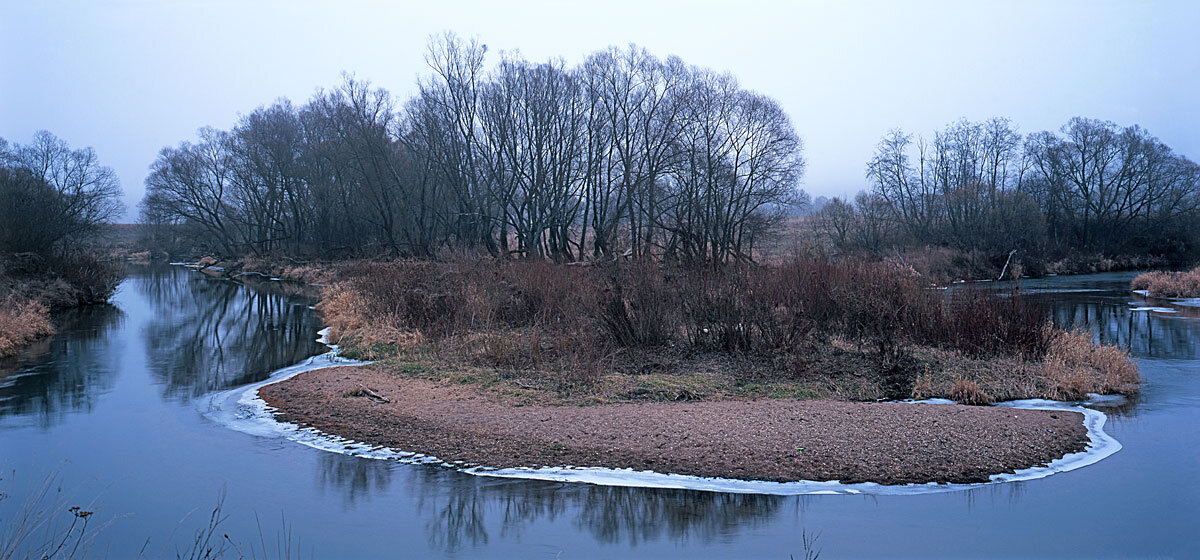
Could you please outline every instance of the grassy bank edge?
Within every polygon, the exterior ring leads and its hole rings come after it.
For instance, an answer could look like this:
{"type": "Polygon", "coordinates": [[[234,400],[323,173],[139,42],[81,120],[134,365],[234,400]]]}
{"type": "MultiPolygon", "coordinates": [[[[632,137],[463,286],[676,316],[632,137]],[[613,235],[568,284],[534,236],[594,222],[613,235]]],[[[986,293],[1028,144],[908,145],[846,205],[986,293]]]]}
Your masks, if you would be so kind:
{"type": "MultiPolygon", "coordinates": [[[[798,378],[768,377],[760,372],[771,364],[724,356],[698,355],[667,364],[658,361],[650,371],[634,373],[608,370],[583,374],[559,363],[543,368],[498,367],[487,363],[495,340],[476,336],[474,349],[456,348],[453,355],[427,344],[395,344],[363,339],[361,332],[349,332],[338,337],[342,357],[376,361],[372,366],[397,376],[417,378],[445,384],[471,386],[487,397],[516,406],[539,404],[583,406],[630,402],[699,401],[757,399],[823,399],[858,402],[887,401],[872,355],[843,341],[835,341],[827,351],[809,356],[812,366],[825,373],[798,378]]],[[[922,372],[918,375],[910,396],[914,399],[943,398],[970,405],[988,405],[998,402],[1036,398],[1060,401],[1086,400],[1089,394],[1137,395],[1141,376],[1124,351],[1113,346],[1093,344],[1089,333],[1063,332],[1047,358],[1036,363],[1017,359],[981,359],[934,347],[914,347],[912,354],[922,372]]]]}
{"type": "Polygon", "coordinates": [[[1149,272],[1138,275],[1131,282],[1131,290],[1144,290],[1149,296],[1164,298],[1200,298],[1200,266],[1190,270],[1173,272],[1159,271],[1149,272]]]}
{"type": "MultiPolygon", "coordinates": [[[[866,401],[885,400],[877,363],[861,344],[834,338],[828,347],[796,358],[807,362],[806,369],[820,373],[801,376],[771,374],[780,364],[751,355],[658,351],[625,357],[646,364],[637,371],[614,366],[612,356],[584,356],[582,360],[543,360],[528,353],[546,345],[533,331],[475,332],[436,341],[415,330],[368,323],[357,316],[353,305],[333,310],[328,302],[345,296],[347,272],[371,262],[297,263],[248,258],[222,262],[208,257],[197,263],[262,276],[326,286],[319,311],[347,357],[380,361],[375,365],[398,375],[473,386],[492,397],[518,405],[534,403],[581,405],[628,402],[779,398],[866,401]]],[[[1089,332],[1056,332],[1045,356],[1034,361],[1015,357],[980,358],[937,347],[917,346],[911,350],[918,373],[911,389],[911,398],[945,398],[966,404],[988,405],[995,402],[1031,398],[1070,401],[1086,399],[1089,393],[1135,395],[1142,379],[1125,351],[1115,347],[1094,343],[1089,332]]]]}

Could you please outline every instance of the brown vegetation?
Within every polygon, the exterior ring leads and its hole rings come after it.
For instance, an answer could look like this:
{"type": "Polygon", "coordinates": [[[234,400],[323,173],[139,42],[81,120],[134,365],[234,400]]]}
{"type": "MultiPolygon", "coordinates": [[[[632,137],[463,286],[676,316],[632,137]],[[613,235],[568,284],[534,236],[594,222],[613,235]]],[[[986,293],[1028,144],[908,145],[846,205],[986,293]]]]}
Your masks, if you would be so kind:
{"type": "Polygon", "coordinates": [[[49,315],[52,310],[106,301],[113,293],[122,276],[118,268],[110,263],[104,263],[85,255],[70,255],[44,259],[36,255],[26,253],[0,258],[0,357],[11,355],[28,343],[54,332],[49,315]]]}
{"type": "Polygon", "coordinates": [[[1039,300],[1014,294],[999,296],[971,289],[930,291],[912,270],[887,263],[835,262],[820,257],[802,256],[777,264],[696,269],[639,261],[570,267],[541,261],[465,260],[442,262],[356,263],[339,272],[346,279],[327,288],[318,309],[351,356],[386,360],[401,373],[480,385],[534,399],[604,402],[614,400],[684,400],[771,396],[865,400],[962,395],[975,402],[1033,397],[1075,398],[1086,392],[1132,393],[1137,391],[1137,370],[1119,349],[1094,345],[1086,335],[1064,333],[1049,326],[1039,300]]]}
{"type": "Polygon", "coordinates": [[[1175,272],[1151,272],[1142,274],[1134,278],[1130,287],[1135,290],[1145,290],[1150,296],[1172,298],[1193,298],[1200,297],[1200,266],[1189,271],[1175,272]]]}
{"type": "Polygon", "coordinates": [[[6,357],[15,354],[19,348],[37,339],[54,333],[54,329],[50,321],[47,307],[36,301],[22,299],[11,296],[0,301],[0,357],[6,357]]]}
{"type": "Polygon", "coordinates": [[[964,378],[957,378],[947,397],[959,403],[970,405],[991,405],[995,400],[988,394],[980,389],[978,385],[974,382],[964,378]]]}

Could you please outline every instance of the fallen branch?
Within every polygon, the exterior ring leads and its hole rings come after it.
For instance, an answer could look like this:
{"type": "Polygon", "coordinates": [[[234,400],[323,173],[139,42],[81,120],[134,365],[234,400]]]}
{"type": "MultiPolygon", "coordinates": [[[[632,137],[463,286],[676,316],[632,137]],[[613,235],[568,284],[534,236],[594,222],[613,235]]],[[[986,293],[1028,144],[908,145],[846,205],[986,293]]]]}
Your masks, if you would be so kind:
{"type": "Polygon", "coordinates": [[[383,403],[390,403],[390,400],[382,395],[360,383],[358,385],[360,388],[366,395],[383,403]]]}
{"type": "Polygon", "coordinates": [[[1012,258],[1018,250],[1015,249],[1010,252],[1002,270],[999,277],[998,276],[997,281],[1003,280],[1007,272],[1010,263],[1012,258]]]}

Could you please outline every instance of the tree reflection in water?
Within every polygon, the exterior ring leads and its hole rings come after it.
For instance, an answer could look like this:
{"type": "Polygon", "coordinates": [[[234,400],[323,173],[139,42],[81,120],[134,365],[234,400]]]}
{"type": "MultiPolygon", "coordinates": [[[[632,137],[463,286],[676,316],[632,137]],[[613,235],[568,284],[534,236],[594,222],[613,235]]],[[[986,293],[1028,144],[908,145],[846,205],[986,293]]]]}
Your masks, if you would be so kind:
{"type": "Polygon", "coordinates": [[[1200,357],[1200,310],[1181,306],[1172,308],[1175,313],[1162,313],[1151,311],[1134,311],[1135,306],[1156,306],[1169,305],[1162,301],[1148,301],[1125,292],[1096,292],[1092,293],[1064,294],[1051,300],[1051,319],[1057,324],[1066,328],[1080,328],[1089,330],[1103,342],[1128,349],[1135,358],[1195,360],[1200,357]]]}
{"type": "Polygon", "coordinates": [[[587,485],[580,514],[575,524],[582,530],[590,531],[598,541],[608,543],[626,543],[633,545],[666,537],[674,541],[707,544],[720,535],[736,530],[752,529],[777,515],[786,500],[804,501],[806,497],[790,497],[756,494],[731,494],[727,493],[597,486],[587,485]]]}
{"type": "Polygon", "coordinates": [[[261,380],[274,370],[300,361],[325,349],[315,339],[321,323],[307,308],[312,301],[289,296],[276,282],[247,287],[237,282],[213,278],[179,267],[154,268],[132,280],[132,286],[151,301],[156,313],[143,330],[150,370],[163,382],[165,395],[184,399],[261,380]]]}
{"type": "Polygon", "coordinates": [[[598,486],[585,484],[494,478],[464,474],[440,466],[403,464],[329,453],[319,459],[318,487],[323,490],[340,485],[348,507],[374,495],[383,495],[397,474],[404,476],[401,484],[417,498],[416,519],[423,519],[430,547],[450,553],[487,545],[495,535],[506,541],[519,539],[524,528],[565,518],[599,542],[635,546],[641,543],[663,539],[704,544],[730,532],[759,526],[778,516],[788,502],[802,510],[806,497],[777,496],[598,486]]]}
{"type": "Polygon", "coordinates": [[[393,465],[383,461],[366,459],[334,453],[322,453],[318,454],[319,468],[316,487],[323,492],[332,490],[344,492],[344,507],[350,508],[363,499],[384,492],[391,484],[393,465]]]}
{"type": "Polygon", "coordinates": [[[95,305],[54,314],[54,321],[58,334],[39,341],[16,356],[0,360],[0,418],[9,416],[24,417],[44,428],[52,426],[68,412],[92,410],[99,396],[113,386],[115,370],[113,356],[100,350],[107,347],[106,336],[120,324],[124,313],[114,305],[95,305]]]}

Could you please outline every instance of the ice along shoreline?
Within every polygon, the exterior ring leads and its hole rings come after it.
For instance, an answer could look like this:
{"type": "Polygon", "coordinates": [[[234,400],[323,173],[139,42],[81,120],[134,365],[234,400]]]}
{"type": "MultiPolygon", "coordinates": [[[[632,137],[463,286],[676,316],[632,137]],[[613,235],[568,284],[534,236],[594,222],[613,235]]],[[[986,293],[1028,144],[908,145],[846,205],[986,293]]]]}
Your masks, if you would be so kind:
{"type": "MultiPolygon", "coordinates": [[[[1068,454],[1045,465],[992,475],[987,483],[930,483],[893,485],[870,482],[850,483],[802,480],[781,482],[707,477],[623,468],[589,467],[524,467],[499,469],[451,463],[425,454],[403,451],[353,440],[276,419],[276,410],[257,394],[259,389],[313,370],[333,367],[364,365],[368,362],[351,360],[338,356],[338,348],[325,339],[329,329],[323,329],[319,341],[331,347],[329,351],[276,371],[263,381],[215,394],[196,402],[205,416],[232,429],[261,437],[281,438],[324,451],[367,458],[415,464],[437,464],[469,474],[484,476],[630,487],[682,489],[705,491],[782,495],[831,494],[908,495],[960,491],[1009,482],[1033,480],[1091,465],[1119,451],[1122,445],[1103,430],[1107,418],[1105,414],[1077,403],[1066,403],[1036,399],[998,403],[1002,407],[1033,410],[1065,410],[1083,414],[1088,441],[1083,451],[1068,454]]],[[[935,400],[911,403],[915,406],[946,404],[952,401],[935,400]]]]}

